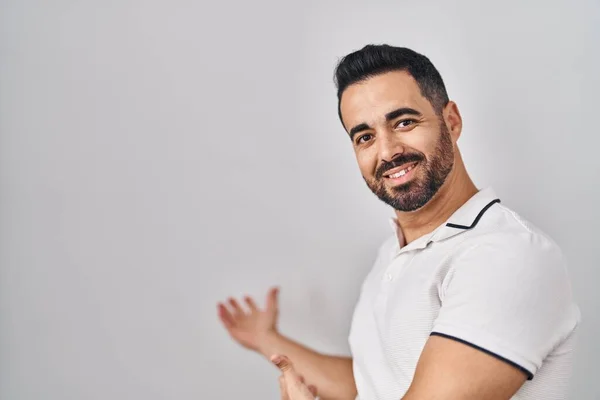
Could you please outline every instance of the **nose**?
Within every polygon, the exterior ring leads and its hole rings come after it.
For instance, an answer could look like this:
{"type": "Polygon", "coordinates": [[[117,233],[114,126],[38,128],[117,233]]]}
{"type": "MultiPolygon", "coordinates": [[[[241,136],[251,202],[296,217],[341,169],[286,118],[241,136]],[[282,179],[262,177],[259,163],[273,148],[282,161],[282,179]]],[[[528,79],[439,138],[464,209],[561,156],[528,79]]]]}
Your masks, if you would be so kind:
{"type": "Polygon", "coordinates": [[[385,161],[390,161],[394,159],[405,151],[404,146],[397,136],[392,133],[388,131],[384,131],[379,133],[377,142],[378,144],[378,151],[380,160],[385,161]]]}

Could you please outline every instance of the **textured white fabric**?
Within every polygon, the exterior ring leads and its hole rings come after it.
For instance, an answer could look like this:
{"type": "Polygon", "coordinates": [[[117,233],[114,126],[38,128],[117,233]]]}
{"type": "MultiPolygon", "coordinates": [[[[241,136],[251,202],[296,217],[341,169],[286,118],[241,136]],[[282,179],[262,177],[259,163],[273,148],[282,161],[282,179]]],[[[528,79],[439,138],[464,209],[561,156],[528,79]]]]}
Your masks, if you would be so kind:
{"type": "Polygon", "coordinates": [[[359,300],[354,313],[349,340],[354,362],[353,366],[359,398],[363,400],[400,400],[409,387],[421,352],[432,332],[468,343],[503,359],[528,373],[531,377],[512,399],[519,400],[565,400],[570,376],[575,333],[581,314],[573,299],[564,259],[558,246],[542,232],[499,203],[492,203],[497,198],[491,188],[478,193],[452,215],[447,224],[401,248],[402,238],[395,235],[381,246],[375,265],[363,284],[359,300]]]}

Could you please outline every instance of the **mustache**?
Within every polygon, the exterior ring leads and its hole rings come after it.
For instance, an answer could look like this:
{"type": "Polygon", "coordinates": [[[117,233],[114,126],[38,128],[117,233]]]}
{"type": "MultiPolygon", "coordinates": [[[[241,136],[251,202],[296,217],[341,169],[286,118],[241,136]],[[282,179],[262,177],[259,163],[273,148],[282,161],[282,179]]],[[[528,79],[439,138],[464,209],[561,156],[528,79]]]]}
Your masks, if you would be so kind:
{"type": "Polygon", "coordinates": [[[419,162],[424,160],[425,158],[423,154],[415,153],[408,154],[402,154],[390,161],[383,161],[377,169],[374,176],[378,179],[382,179],[384,174],[388,171],[392,169],[407,163],[419,162]]]}

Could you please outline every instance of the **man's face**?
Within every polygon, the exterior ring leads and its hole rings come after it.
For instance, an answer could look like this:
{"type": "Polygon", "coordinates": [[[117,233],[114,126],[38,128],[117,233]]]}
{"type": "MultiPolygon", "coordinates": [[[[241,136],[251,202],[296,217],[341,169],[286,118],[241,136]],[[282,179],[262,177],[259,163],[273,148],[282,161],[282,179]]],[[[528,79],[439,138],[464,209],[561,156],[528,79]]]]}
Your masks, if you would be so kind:
{"type": "Polygon", "coordinates": [[[369,188],[383,201],[397,210],[406,212],[418,210],[433,198],[452,170],[454,163],[454,142],[441,116],[436,113],[432,105],[422,94],[415,80],[405,71],[394,71],[375,76],[362,82],[351,85],[343,92],[340,107],[343,123],[351,138],[360,170],[369,188]]]}

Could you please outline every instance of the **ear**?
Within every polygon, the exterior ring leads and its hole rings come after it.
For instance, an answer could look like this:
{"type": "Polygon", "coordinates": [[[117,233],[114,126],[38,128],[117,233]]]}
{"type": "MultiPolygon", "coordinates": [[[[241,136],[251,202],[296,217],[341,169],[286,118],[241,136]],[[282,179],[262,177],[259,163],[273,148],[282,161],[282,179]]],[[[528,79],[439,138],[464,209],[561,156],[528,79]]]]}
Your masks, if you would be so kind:
{"type": "Polygon", "coordinates": [[[456,103],[450,100],[443,110],[443,117],[449,132],[454,142],[457,142],[461,134],[462,130],[462,118],[459,111],[456,103]]]}

